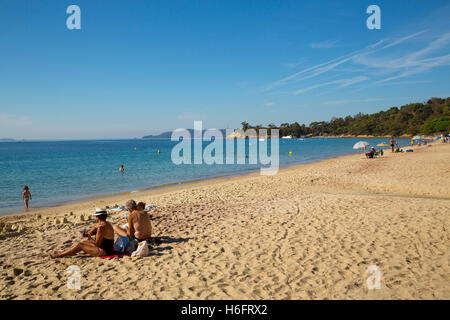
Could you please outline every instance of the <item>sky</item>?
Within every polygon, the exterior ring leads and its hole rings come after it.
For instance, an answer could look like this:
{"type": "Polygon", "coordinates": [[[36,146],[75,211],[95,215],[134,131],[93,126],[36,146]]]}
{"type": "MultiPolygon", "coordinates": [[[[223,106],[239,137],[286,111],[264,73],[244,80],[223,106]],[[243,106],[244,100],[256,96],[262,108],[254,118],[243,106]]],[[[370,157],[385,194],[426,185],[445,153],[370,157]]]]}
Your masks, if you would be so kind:
{"type": "Polygon", "coordinates": [[[309,123],[359,113],[371,113],[414,102],[425,102],[431,97],[450,97],[450,3],[446,0],[421,1],[417,0],[375,1],[356,0],[272,1],[214,1],[89,0],[0,0],[0,138],[31,139],[97,139],[134,138],[180,128],[193,128],[193,120],[203,120],[203,128],[238,128],[243,120],[253,125],[290,122],[309,123]],[[79,5],[81,12],[81,30],[69,30],[66,25],[68,5],[79,5]],[[365,9],[374,3],[381,9],[381,29],[368,30],[366,22],[369,16],[365,9]]]}

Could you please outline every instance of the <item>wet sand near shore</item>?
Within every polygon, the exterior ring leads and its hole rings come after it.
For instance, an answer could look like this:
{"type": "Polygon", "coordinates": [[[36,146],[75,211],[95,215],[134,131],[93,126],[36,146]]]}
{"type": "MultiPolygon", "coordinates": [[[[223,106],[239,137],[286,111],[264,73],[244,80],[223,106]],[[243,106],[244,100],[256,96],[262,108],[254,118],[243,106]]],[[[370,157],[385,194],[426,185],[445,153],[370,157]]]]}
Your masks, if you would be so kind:
{"type": "MultiPolygon", "coordinates": [[[[450,144],[435,143],[430,147],[415,147],[414,152],[393,154],[388,151],[381,158],[367,159],[360,153],[287,168],[272,176],[262,176],[258,173],[137,193],[118,195],[0,218],[0,299],[450,299],[449,241],[450,203],[450,144]],[[49,249],[64,249],[80,239],[79,230],[93,226],[94,220],[87,220],[96,207],[122,205],[130,198],[155,205],[156,210],[150,211],[155,236],[162,240],[161,244],[153,246],[149,257],[104,259],[88,257],[82,254],[75,257],[53,260],[47,256],[49,249]],[[79,265],[81,273],[81,290],[73,290],[66,286],[68,275],[65,270],[72,265],[79,265]],[[368,291],[366,283],[369,265],[377,265],[380,271],[381,289],[368,291]]],[[[109,222],[125,223],[123,212],[110,215],[109,222]]]]}

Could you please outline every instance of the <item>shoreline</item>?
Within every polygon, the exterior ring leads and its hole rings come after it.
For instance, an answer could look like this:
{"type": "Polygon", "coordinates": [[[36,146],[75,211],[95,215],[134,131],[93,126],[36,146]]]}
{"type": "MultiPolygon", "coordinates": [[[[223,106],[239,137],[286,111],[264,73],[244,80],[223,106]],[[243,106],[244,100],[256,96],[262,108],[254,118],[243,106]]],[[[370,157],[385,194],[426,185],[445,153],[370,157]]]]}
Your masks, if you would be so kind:
{"type": "MultiPolygon", "coordinates": [[[[259,176],[259,169],[252,170],[247,170],[233,174],[194,179],[143,188],[136,190],[125,191],[121,192],[102,195],[94,195],[88,196],[78,199],[63,201],[63,203],[50,206],[46,206],[41,208],[31,208],[32,210],[27,211],[24,209],[9,213],[0,215],[0,221],[4,218],[20,218],[21,216],[33,214],[33,215],[44,214],[47,212],[65,208],[71,206],[82,206],[97,201],[104,203],[119,198],[121,199],[125,197],[131,198],[132,196],[139,197],[155,194],[160,194],[185,189],[189,187],[199,187],[210,184],[219,183],[226,181],[237,180],[241,178],[249,177],[254,175],[259,176]]],[[[278,173],[299,167],[322,162],[324,161],[348,157],[358,155],[354,153],[342,155],[334,157],[303,163],[287,165],[279,168],[278,173]]]]}
{"type": "MultiPolygon", "coordinates": [[[[224,179],[249,175],[253,173],[259,172],[259,168],[255,169],[248,169],[236,173],[200,178],[180,181],[158,185],[145,187],[137,189],[105,194],[93,195],[86,195],[79,198],[68,200],[62,200],[40,205],[42,207],[32,207],[27,211],[23,206],[11,208],[4,211],[0,211],[0,218],[14,215],[29,214],[42,211],[47,209],[51,209],[64,206],[78,204],[98,200],[105,200],[116,197],[127,195],[141,194],[142,193],[154,190],[162,190],[175,188],[180,185],[193,185],[211,180],[216,181],[220,181],[224,179]]],[[[334,157],[326,158],[309,162],[291,164],[280,166],[279,171],[287,169],[291,167],[299,166],[314,163],[320,162],[325,160],[348,156],[355,154],[356,153],[349,153],[347,154],[341,155],[334,157]]]]}
{"type": "MultiPolygon", "coordinates": [[[[191,185],[211,180],[221,180],[233,177],[245,176],[260,170],[259,169],[251,169],[243,170],[240,172],[215,176],[187,180],[177,181],[160,185],[143,187],[135,189],[103,194],[97,194],[85,195],[66,200],[57,200],[53,202],[44,203],[36,207],[31,206],[30,210],[26,210],[23,205],[3,210],[0,210],[0,218],[14,215],[27,214],[43,211],[47,209],[52,209],[64,206],[78,204],[98,200],[105,200],[116,197],[128,195],[140,194],[152,190],[171,189],[180,185],[191,185]]],[[[292,167],[321,162],[321,161],[358,154],[349,152],[345,154],[321,159],[292,164],[280,165],[279,171],[292,167]]],[[[354,137],[337,137],[316,136],[311,139],[322,138],[356,138],[354,137]]],[[[411,146],[405,145],[400,148],[407,148],[411,146]]],[[[367,138],[380,138],[378,137],[371,137],[363,136],[367,138]]],[[[434,141],[430,143],[431,145],[434,141]]]]}
{"type": "MultiPolygon", "coordinates": [[[[83,197],[78,199],[62,201],[60,203],[56,202],[55,205],[50,205],[40,208],[31,208],[32,210],[26,211],[23,207],[14,212],[6,213],[0,213],[0,221],[4,218],[9,217],[13,218],[33,214],[44,214],[48,212],[65,208],[72,206],[83,206],[96,201],[103,203],[116,202],[115,199],[122,199],[136,197],[142,197],[149,196],[153,194],[162,194],[189,188],[199,187],[206,185],[224,182],[231,180],[237,180],[241,178],[250,177],[255,175],[260,176],[258,168],[253,170],[245,170],[241,172],[233,174],[208,177],[176,182],[155,186],[151,186],[139,189],[101,195],[92,195],[83,197]]],[[[343,159],[363,154],[362,153],[350,153],[333,157],[316,160],[310,162],[294,164],[284,166],[280,166],[279,170],[277,174],[286,171],[299,168],[305,166],[317,164],[326,161],[343,159]]],[[[403,146],[400,148],[407,148],[411,149],[411,146],[403,146]]],[[[429,145],[433,145],[437,143],[432,141],[429,145]]],[[[412,149],[418,148],[415,145],[412,149]]]]}

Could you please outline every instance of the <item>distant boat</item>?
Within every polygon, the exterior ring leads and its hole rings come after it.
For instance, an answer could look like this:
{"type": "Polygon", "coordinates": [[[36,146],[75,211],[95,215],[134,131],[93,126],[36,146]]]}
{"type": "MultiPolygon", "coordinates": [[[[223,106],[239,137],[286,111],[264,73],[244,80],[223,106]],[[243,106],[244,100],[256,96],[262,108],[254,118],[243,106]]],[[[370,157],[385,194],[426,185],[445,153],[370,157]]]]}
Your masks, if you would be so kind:
{"type": "Polygon", "coordinates": [[[292,139],[292,136],[290,135],[288,136],[283,136],[282,139],[292,139]]]}
{"type": "Polygon", "coordinates": [[[265,141],[265,139],[263,138],[259,138],[260,143],[261,142],[265,141]]]}

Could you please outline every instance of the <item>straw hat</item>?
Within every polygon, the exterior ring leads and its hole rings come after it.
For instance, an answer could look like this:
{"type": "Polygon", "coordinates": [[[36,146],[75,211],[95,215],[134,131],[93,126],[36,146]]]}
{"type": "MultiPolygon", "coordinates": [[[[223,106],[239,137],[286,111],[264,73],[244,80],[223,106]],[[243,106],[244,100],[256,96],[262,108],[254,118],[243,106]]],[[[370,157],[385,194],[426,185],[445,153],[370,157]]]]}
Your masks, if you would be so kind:
{"type": "Polygon", "coordinates": [[[96,212],[91,215],[95,216],[99,216],[103,214],[107,214],[107,212],[105,208],[96,208],[96,212]]]}

